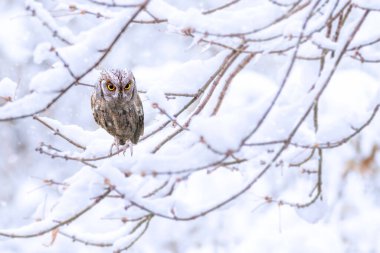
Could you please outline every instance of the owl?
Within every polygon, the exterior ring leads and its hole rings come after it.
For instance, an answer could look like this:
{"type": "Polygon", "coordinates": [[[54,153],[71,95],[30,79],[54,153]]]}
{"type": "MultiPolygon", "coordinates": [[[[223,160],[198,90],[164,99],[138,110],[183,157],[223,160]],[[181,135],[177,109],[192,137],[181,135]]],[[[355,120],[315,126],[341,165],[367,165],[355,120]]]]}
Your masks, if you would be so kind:
{"type": "Polygon", "coordinates": [[[100,75],[91,98],[91,106],[94,118],[97,124],[103,128],[116,139],[111,147],[110,153],[112,153],[112,147],[116,146],[119,152],[119,146],[128,143],[132,154],[132,143],[136,145],[144,130],[144,113],[142,103],[137,91],[135,79],[131,71],[118,69],[113,69],[109,70],[103,70],[100,75]]]}

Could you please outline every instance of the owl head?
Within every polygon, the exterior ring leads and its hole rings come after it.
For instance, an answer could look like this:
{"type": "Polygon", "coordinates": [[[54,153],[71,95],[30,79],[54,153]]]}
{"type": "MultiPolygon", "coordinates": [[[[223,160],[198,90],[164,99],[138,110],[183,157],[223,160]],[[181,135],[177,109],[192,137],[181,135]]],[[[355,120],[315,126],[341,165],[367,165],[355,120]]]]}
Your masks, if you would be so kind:
{"type": "Polygon", "coordinates": [[[135,79],[131,71],[127,70],[119,69],[111,69],[109,70],[103,70],[97,83],[95,88],[97,95],[103,97],[107,101],[129,101],[133,98],[137,91],[135,83],[135,79]]]}

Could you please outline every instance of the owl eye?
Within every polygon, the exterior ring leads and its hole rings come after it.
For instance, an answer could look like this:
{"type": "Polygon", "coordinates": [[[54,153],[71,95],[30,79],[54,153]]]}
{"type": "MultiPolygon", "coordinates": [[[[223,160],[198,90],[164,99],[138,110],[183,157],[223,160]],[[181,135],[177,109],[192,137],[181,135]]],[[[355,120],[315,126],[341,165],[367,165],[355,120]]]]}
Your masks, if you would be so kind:
{"type": "Polygon", "coordinates": [[[129,90],[131,88],[132,82],[130,82],[132,81],[128,82],[124,89],[127,90],[129,90]]]}
{"type": "Polygon", "coordinates": [[[107,89],[110,91],[114,91],[116,89],[115,85],[111,84],[113,83],[108,82],[107,85],[107,89]]]}

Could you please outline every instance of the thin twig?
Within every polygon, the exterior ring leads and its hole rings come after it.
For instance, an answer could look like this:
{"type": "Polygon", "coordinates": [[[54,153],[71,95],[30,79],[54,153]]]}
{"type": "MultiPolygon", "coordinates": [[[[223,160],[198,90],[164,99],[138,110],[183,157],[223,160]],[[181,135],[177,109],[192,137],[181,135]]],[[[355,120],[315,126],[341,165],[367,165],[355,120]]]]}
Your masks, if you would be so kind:
{"type": "Polygon", "coordinates": [[[225,4],[206,11],[203,11],[202,14],[205,15],[211,14],[218,11],[222,10],[231,6],[241,1],[239,0],[235,0],[231,1],[225,4]]]}
{"type": "Polygon", "coordinates": [[[225,84],[223,88],[222,87],[222,92],[220,93],[217,104],[214,109],[211,115],[212,116],[216,115],[219,110],[227,91],[232,81],[239,72],[244,69],[245,66],[253,59],[254,55],[255,54],[250,54],[244,58],[235,69],[234,69],[225,82],[225,84]]]}
{"type": "Polygon", "coordinates": [[[86,148],[73,140],[60,132],[59,129],[56,129],[54,128],[49,124],[45,121],[41,119],[41,118],[37,116],[33,116],[33,119],[36,120],[48,128],[52,131],[53,131],[55,135],[59,136],[71,144],[83,150],[87,149],[86,148]]]}
{"type": "Polygon", "coordinates": [[[30,238],[43,235],[56,229],[60,227],[68,224],[82,216],[82,215],[86,213],[98,204],[104,199],[106,198],[108,194],[112,191],[109,187],[105,192],[95,198],[95,199],[92,203],[81,210],[80,210],[68,218],[62,221],[58,221],[56,225],[52,225],[39,231],[25,234],[18,234],[3,232],[0,231],[0,236],[2,236],[12,238],[30,238]]]}

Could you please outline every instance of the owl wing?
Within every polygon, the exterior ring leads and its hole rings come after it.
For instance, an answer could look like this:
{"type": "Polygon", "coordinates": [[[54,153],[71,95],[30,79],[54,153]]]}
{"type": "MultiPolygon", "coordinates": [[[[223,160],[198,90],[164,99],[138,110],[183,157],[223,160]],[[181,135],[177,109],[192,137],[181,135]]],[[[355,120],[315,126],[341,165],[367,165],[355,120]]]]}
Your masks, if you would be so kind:
{"type": "Polygon", "coordinates": [[[136,130],[133,137],[132,141],[135,145],[138,141],[140,136],[143,135],[144,131],[144,113],[142,103],[139,97],[137,95],[137,99],[135,105],[136,112],[137,116],[136,125],[136,130]]]}
{"type": "Polygon", "coordinates": [[[95,120],[98,125],[100,125],[99,114],[98,115],[98,110],[99,104],[98,106],[99,101],[97,101],[95,92],[94,92],[91,97],[91,107],[93,114],[95,120]]]}

